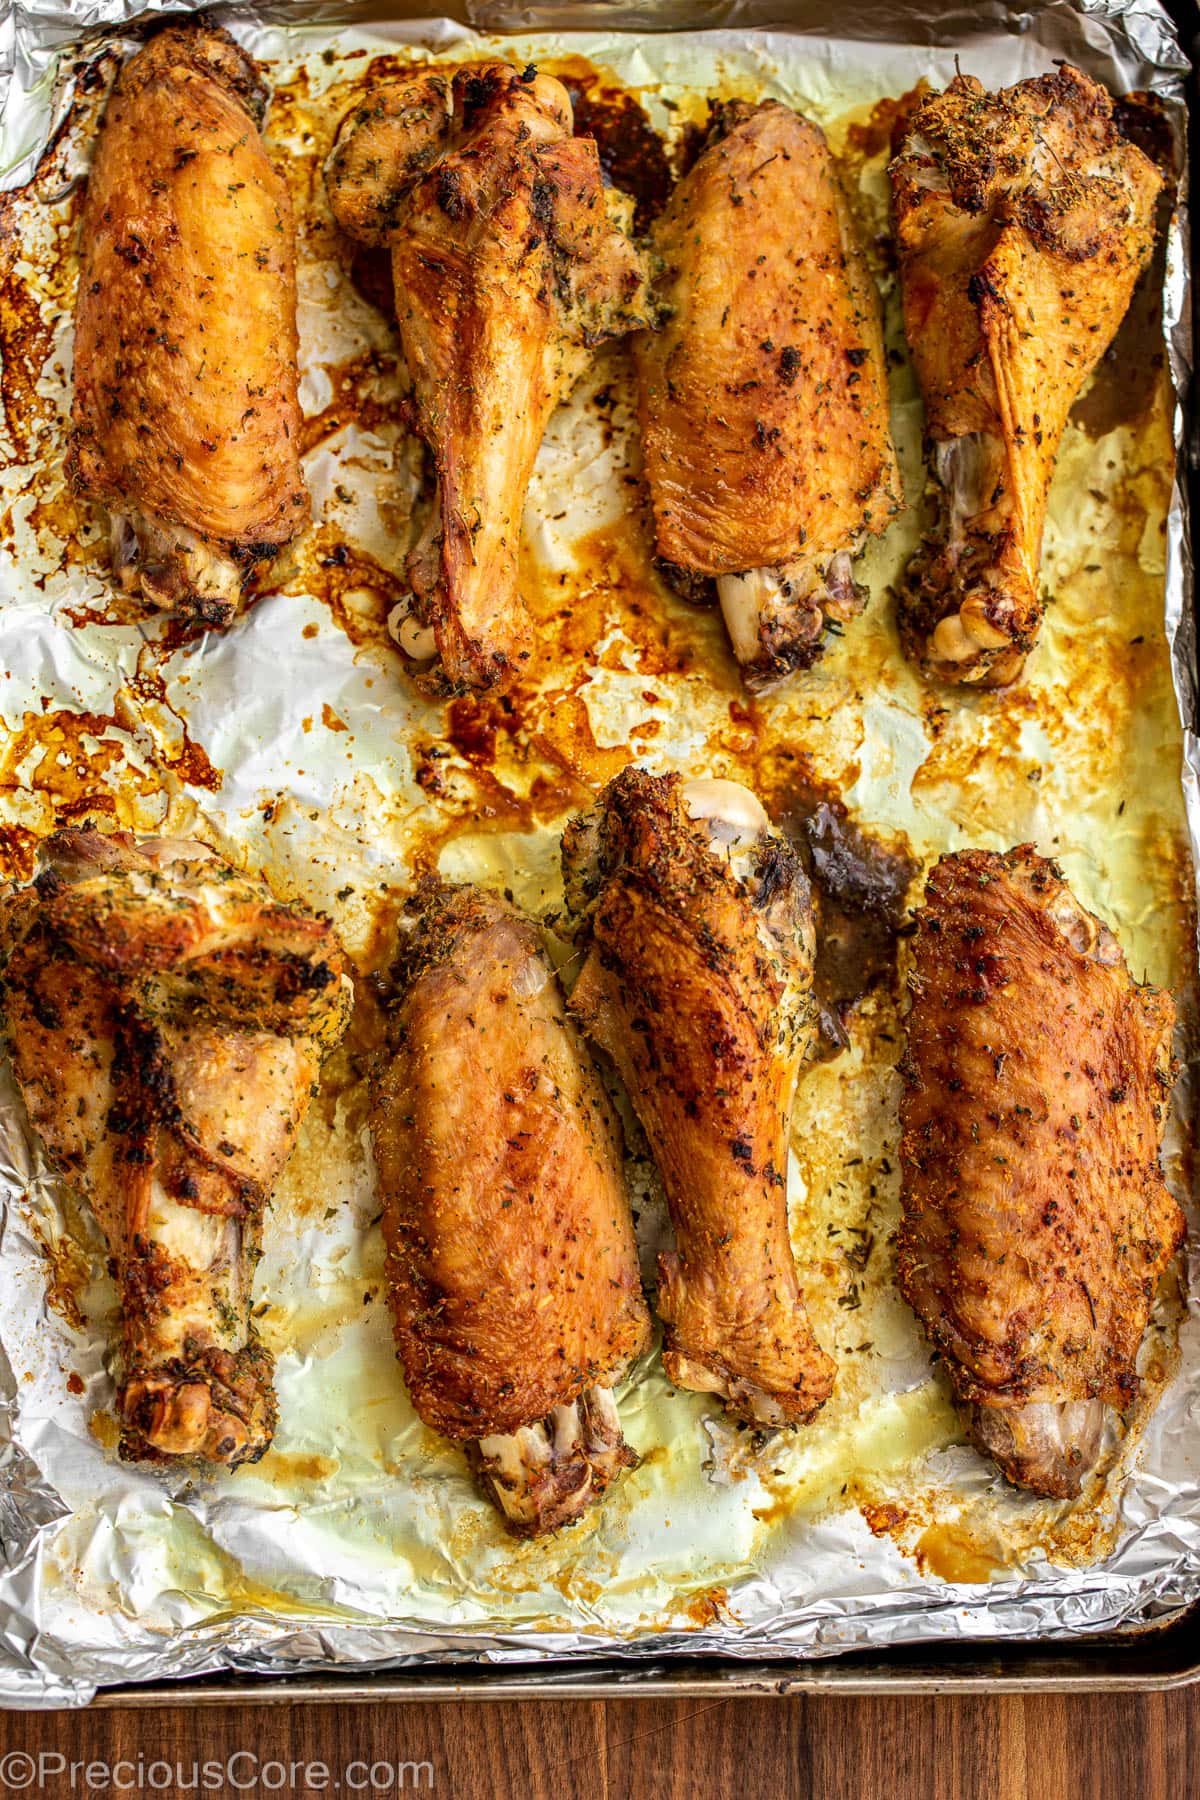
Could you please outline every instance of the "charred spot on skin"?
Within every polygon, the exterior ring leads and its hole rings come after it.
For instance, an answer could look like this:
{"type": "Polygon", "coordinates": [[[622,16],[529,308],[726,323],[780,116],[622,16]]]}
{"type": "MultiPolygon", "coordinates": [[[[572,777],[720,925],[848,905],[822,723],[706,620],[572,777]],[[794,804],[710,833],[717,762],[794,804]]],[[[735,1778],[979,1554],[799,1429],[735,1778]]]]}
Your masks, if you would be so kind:
{"type": "Polygon", "coordinates": [[[786,386],[790,386],[794,384],[800,369],[801,361],[800,351],[796,347],[788,345],[783,347],[780,353],[778,367],[780,381],[786,386]]]}
{"type": "Polygon", "coordinates": [[[436,185],[436,199],[440,210],[451,220],[457,222],[465,218],[470,210],[469,198],[463,189],[460,170],[452,164],[444,163],[437,170],[436,185]]]}
{"type": "Polygon", "coordinates": [[[501,82],[509,78],[510,72],[493,66],[484,71],[466,70],[456,77],[455,85],[461,97],[463,125],[464,131],[469,131],[477,121],[480,114],[499,90],[501,82]]]}
{"type": "Polygon", "coordinates": [[[718,604],[718,591],[715,577],[685,568],[664,558],[655,558],[654,568],[671,590],[689,604],[698,607],[712,608],[718,604]]]}
{"type": "Polygon", "coordinates": [[[314,963],[303,957],[282,952],[280,956],[280,967],[275,986],[277,1000],[285,1002],[304,993],[320,993],[339,979],[334,970],[323,960],[314,963]]]}

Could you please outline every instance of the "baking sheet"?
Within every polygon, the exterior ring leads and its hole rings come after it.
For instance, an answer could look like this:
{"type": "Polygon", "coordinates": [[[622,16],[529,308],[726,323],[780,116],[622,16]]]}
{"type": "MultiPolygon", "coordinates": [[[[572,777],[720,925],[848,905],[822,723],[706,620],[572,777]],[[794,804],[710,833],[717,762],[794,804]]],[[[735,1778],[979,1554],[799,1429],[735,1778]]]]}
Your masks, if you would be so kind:
{"type": "MultiPolygon", "coordinates": [[[[0,155],[12,193],[0,218],[6,444],[0,479],[0,840],[17,877],[56,818],[100,817],[137,830],[191,831],[335,917],[362,968],[377,962],[416,863],[498,884],[544,916],[558,907],[556,846],[564,819],[627,761],[750,780],[785,823],[812,789],[839,791],[858,819],[928,863],[947,848],[1031,841],[1059,858],[1079,895],[1117,928],[1134,971],[1172,988],[1181,1002],[1185,1056],[1194,1032],[1194,743],[1179,726],[1192,689],[1181,503],[1172,483],[1188,292],[1176,214],[1162,272],[1170,358],[1129,337],[1099,375],[1064,443],[1047,525],[1043,578],[1055,599],[1024,683],[1006,696],[928,692],[900,657],[886,593],[920,530],[914,507],[862,561],[872,602],[816,669],[764,701],[743,694],[718,622],[665,592],[650,569],[625,349],[606,349],[550,428],[526,509],[522,585],[539,625],[535,663],[514,694],[433,705],[415,693],[386,634],[419,466],[398,414],[404,388],[390,325],[359,293],[325,208],[318,170],[334,127],[373,56],[501,54],[631,86],[668,142],[703,115],[705,94],[778,95],[820,119],[845,157],[887,300],[894,423],[910,501],[921,494],[920,417],[885,256],[884,99],[955,72],[923,12],[889,7],[889,31],[921,49],[761,28],[645,35],[634,13],[605,8],[602,32],[523,31],[497,45],[445,20],[331,28],[298,6],[219,14],[260,59],[276,91],[266,124],[298,201],[305,455],[316,523],[245,617],[219,639],[121,613],[108,591],[100,524],[61,489],[77,190],[103,82],[69,115],[72,87],[54,56],[84,28],[134,11],[104,3],[29,9],[10,36],[0,155]],[[51,131],[54,151],[21,192],[51,131]]],[[[1143,1356],[1153,1420],[1114,1448],[1109,1478],[1074,1507],[1016,1496],[966,1447],[915,1322],[893,1290],[899,1032],[895,986],[875,991],[853,1017],[850,1048],[806,1076],[796,1107],[790,1180],[794,1240],[818,1336],[839,1358],[838,1391],[812,1427],[759,1445],[732,1431],[703,1397],[672,1391],[651,1356],[626,1384],[621,1418],[643,1462],[582,1525],[547,1544],[514,1545],[473,1490],[459,1455],[414,1419],[391,1350],[364,1104],[367,1014],[331,1064],[267,1220],[258,1323],[277,1356],[281,1427],[268,1458],[229,1477],[170,1476],[118,1465],[104,1348],[114,1300],[93,1228],[39,1159],[10,1086],[0,1088],[3,1452],[0,1695],[16,1705],[86,1700],[97,1684],[205,1672],[382,1666],[429,1654],[529,1659],[715,1651],[756,1658],[955,1638],[1075,1634],[1166,1617],[1200,1593],[1196,1268],[1165,1296],[1143,1356]]],[[[1182,65],[1157,6],[1035,7],[1024,33],[983,29],[1003,8],[938,21],[964,68],[995,84],[1038,72],[1065,52],[1119,88],[1153,86],[1178,118],[1182,65]]],[[[664,1218],[634,1129],[630,1170],[648,1262],[664,1218]]],[[[1191,1092],[1176,1097],[1167,1173],[1186,1199],[1191,1092]]]]}

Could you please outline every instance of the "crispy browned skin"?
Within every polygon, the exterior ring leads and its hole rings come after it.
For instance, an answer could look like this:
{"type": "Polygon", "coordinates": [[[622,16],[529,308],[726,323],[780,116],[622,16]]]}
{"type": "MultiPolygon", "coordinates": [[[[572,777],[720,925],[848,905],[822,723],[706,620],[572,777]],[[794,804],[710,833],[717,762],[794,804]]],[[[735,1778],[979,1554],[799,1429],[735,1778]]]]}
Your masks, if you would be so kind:
{"type": "Polygon", "coordinates": [[[387,1042],[373,1082],[372,1128],[384,1210],[388,1279],[397,1346],[414,1407],[430,1427],[467,1444],[473,1465],[512,1531],[537,1536],[577,1517],[634,1458],[621,1436],[610,1387],[648,1343],[649,1329],[623,1175],[619,1127],[577,1033],[566,1017],[556,978],[531,923],[498,897],[476,888],[433,885],[420,896],[418,917],[397,951],[387,1042]]]}
{"type": "Polygon", "coordinates": [[[1170,997],[1133,983],[1113,933],[1079,905],[1053,865],[1026,846],[1004,855],[972,850],[945,857],[933,869],[918,919],[902,1106],[903,1219],[899,1254],[900,1285],[944,1358],[972,1437],[1014,1483],[1051,1496],[1073,1496],[1099,1453],[1106,1407],[1123,1411],[1138,1393],[1136,1360],[1159,1279],[1185,1234],[1183,1216],[1160,1176],[1159,1153],[1172,1078],[1170,997]]]}
{"type": "Polygon", "coordinates": [[[118,1397],[122,1456],[132,1460],[185,1456],[233,1465],[258,1458],[270,1443],[275,1418],[271,1360],[255,1336],[248,1309],[264,1204],[296,1138],[323,1059],[348,1019],[350,986],[340,948],[329,924],[275,901],[262,883],[239,875],[199,843],[64,831],[44,845],[38,881],[4,901],[6,1031],[30,1120],[54,1162],[88,1199],[107,1239],[124,1309],[118,1397]]]}
{"type": "Polygon", "coordinates": [[[796,1276],[788,1230],[786,1184],[790,1113],[799,1067],[812,1041],[814,932],[809,889],[802,870],[748,791],[730,783],[692,784],[630,768],[608,785],[596,810],[571,826],[564,840],[564,866],[585,959],[570,999],[572,1012],[616,1064],[649,1140],[668,1198],[677,1250],[660,1258],[658,1308],[666,1326],[665,1368],[676,1385],[720,1394],[734,1416],[761,1424],[796,1423],[811,1417],[831,1392],[835,1366],[813,1338],[796,1276]],[[700,788],[726,790],[704,820],[688,816],[700,788]]]}
{"type": "Polygon", "coordinates": [[[900,593],[900,627],[908,653],[937,678],[998,687],[1016,679],[1037,637],[1043,610],[1038,576],[1046,498],[1069,409],[1116,332],[1153,246],[1155,207],[1162,179],[1149,158],[1119,135],[1106,90],[1066,65],[1053,73],[989,95],[973,77],[963,76],[919,105],[891,171],[894,220],[907,336],[926,405],[926,442],[939,505],[935,528],[908,568],[900,593]]]}
{"type": "Polygon", "coordinates": [[[115,571],[123,586],[157,606],[194,615],[209,625],[225,625],[240,605],[244,572],[305,528],[310,506],[300,472],[294,228],[287,186],[268,161],[256,123],[264,98],[255,65],[221,29],[185,25],[162,31],[124,66],[105,110],[83,211],[75,338],[74,432],[69,467],[77,491],[104,504],[112,516],[115,571]]]}
{"type": "Polygon", "coordinates": [[[738,101],[717,109],[710,141],[655,225],[655,244],[664,262],[656,293],[669,311],[663,329],[637,339],[641,426],[660,557],[687,574],[759,577],[743,585],[718,582],[733,644],[749,685],[762,688],[817,659],[825,617],[848,618],[862,606],[848,562],[864,535],[884,530],[894,509],[898,480],[890,434],[879,303],[825,139],[817,126],[775,100],[754,106],[738,101]]]}
{"type": "Polygon", "coordinates": [[[644,269],[628,235],[633,203],[604,187],[595,142],[573,136],[570,100],[559,82],[497,62],[452,69],[420,68],[379,87],[345,118],[325,173],[331,205],[342,228],[365,242],[390,246],[399,335],[414,386],[418,426],[431,454],[437,486],[433,513],[408,562],[412,623],[399,642],[416,660],[439,659],[427,678],[439,688],[485,688],[510,676],[529,656],[530,623],[516,584],[521,515],[535,459],[551,412],[575,383],[597,341],[647,321],[644,269]]]}

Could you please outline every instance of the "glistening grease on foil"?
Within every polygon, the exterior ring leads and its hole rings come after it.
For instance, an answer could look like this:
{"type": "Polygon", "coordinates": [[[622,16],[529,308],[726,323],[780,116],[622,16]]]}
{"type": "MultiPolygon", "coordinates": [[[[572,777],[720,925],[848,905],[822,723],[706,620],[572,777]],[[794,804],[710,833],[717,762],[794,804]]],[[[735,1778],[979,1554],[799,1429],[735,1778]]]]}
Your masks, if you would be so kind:
{"type": "MultiPolygon", "coordinates": [[[[280,1426],[265,1458],[228,1475],[165,1475],[115,1461],[114,1393],[102,1352],[115,1301],[98,1238],[34,1149],[10,1087],[3,1089],[4,1283],[14,1529],[1,1593],[12,1615],[0,1692],[82,1702],[98,1684],[226,1667],[271,1670],[378,1664],[425,1652],[528,1658],[697,1651],[808,1656],[911,1640],[1069,1634],[1162,1616],[1200,1588],[1200,1492],[1187,1458],[1199,1377],[1186,1285],[1166,1292],[1143,1346],[1144,1399],[1097,1479],[1074,1506],[1016,1495],[966,1443],[945,1382],[894,1283],[905,910],[944,851],[1035,842],[1120,937],[1131,971],[1176,993],[1187,1049],[1195,1023],[1193,871],[1174,680],[1184,683],[1182,522],[1173,492],[1175,402],[1158,326],[1103,362],[1068,424],[1050,497],[1041,579],[1050,601],[1022,683],[999,696],[927,687],[899,651],[891,594],[921,532],[922,414],[902,332],[886,215],[890,105],[924,76],[940,87],[962,68],[997,86],[1071,56],[1115,86],[1156,87],[1174,107],[1178,57],[1143,6],[1137,52],[1115,4],[1088,14],[1098,49],[1067,8],[1034,14],[1033,30],[930,51],[777,32],[626,33],[614,12],[602,32],[478,38],[459,26],[233,24],[273,90],[263,130],[297,212],[302,462],[314,524],[253,581],[245,612],[225,635],[143,615],[113,591],[98,519],[63,487],[80,168],[117,55],[103,54],[35,181],[0,198],[5,440],[0,478],[0,848],[18,878],[56,821],[193,835],[335,921],[357,966],[359,999],[267,1211],[253,1318],[275,1361],[280,1426]],[[564,1536],[516,1545],[474,1489],[464,1457],[413,1414],[391,1347],[378,1193],[367,1131],[367,1069],[377,1030],[368,975],[387,961],[403,899],[420,871],[495,888],[546,921],[557,958],[570,962],[557,853],[562,827],[627,765],[746,782],[802,853],[840,954],[828,971],[829,1054],[801,1078],[791,1133],[790,1230],[814,1333],[839,1366],[833,1397],[802,1432],[755,1436],[735,1427],[710,1397],[671,1388],[651,1352],[618,1391],[622,1430],[642,1462],[564,1536]],[[613,141],[657,145],[636,195],[645,226],[694,152],[709,98],[789,101],[826,129],[883,295],[892,423],[909,508],[856,566],[869,598],[810,669],[767,695],[746,693],[719,612],[681,598],[655,565],[628,344],[604,345],[546,430],[524,511],[518,584],[533,625],[530,658],[507,689],[441,701],[418,690],[392,633],[422,474],[385,279],[334,226],[320,173],[339,121],[368,80],[424,62],[496,57],[558,75],[586,106],[611,178],[628,179],[613,141]],[[870,979],[846,975],[861,941],[870,979]],[[847,829],[863,880],[845,877],[847,829]]],[[[663,1195],[627,1107],[627,1163],[646,1272],[667,1231],[663,1195]]],[[[43,99],[12,78],[3,106],[9,164],[49,134],[43,99]]],[[[1191,1193],[1188,1084],[1177,1089],[1165,1173],[1181,1198],[1191,1193]]],[[[1175,227],[1161,279],[1172,335],[1188,304],[1175,227]]]]}

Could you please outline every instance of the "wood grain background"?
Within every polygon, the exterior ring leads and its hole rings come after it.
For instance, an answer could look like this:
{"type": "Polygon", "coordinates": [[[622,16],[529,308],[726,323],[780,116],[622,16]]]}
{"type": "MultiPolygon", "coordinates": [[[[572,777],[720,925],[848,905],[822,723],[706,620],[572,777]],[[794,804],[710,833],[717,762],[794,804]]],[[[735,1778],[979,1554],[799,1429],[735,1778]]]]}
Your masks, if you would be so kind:
{"type": "MultiPolygon", "coordinates": [[[[468,1800],[607,1800],[611,1796],[672,1800],[943,1800],[1194,1800],[1200,1795],[1200,1691],[1200,1687],[1147,1697],[846,1700],[826,1697],[743,1701],[552,1702],[250,1707],[0,1715],[0,1754],[49,1752],[75,1762],[160,1759],[183,1767],[183,1786],[157,1789],[172,1795],[187,1792],[191,1765],[248,1750],[265,1763],[326,1763],[333,1779],[325,1790],[302,1779],[281,1788],[272,1769],[265,1784],[246,1785],[250,1764],[235,1764],[236,1781],[224,1794],[282,1792],[290,1797],[337,1791],[332,1784],[351,1763],[432,1762],[434,1794],[468,1800]]],[[[22,1791],[64,1797],[89,1791],[82,1769],[23,1786],[22,1791]]],[[[371,1795],[398,1790],[380,1785],[357,1788],[371,1795]]],[[[18,1791],[0,1777],[0,1796],[18,1791]]]]}

